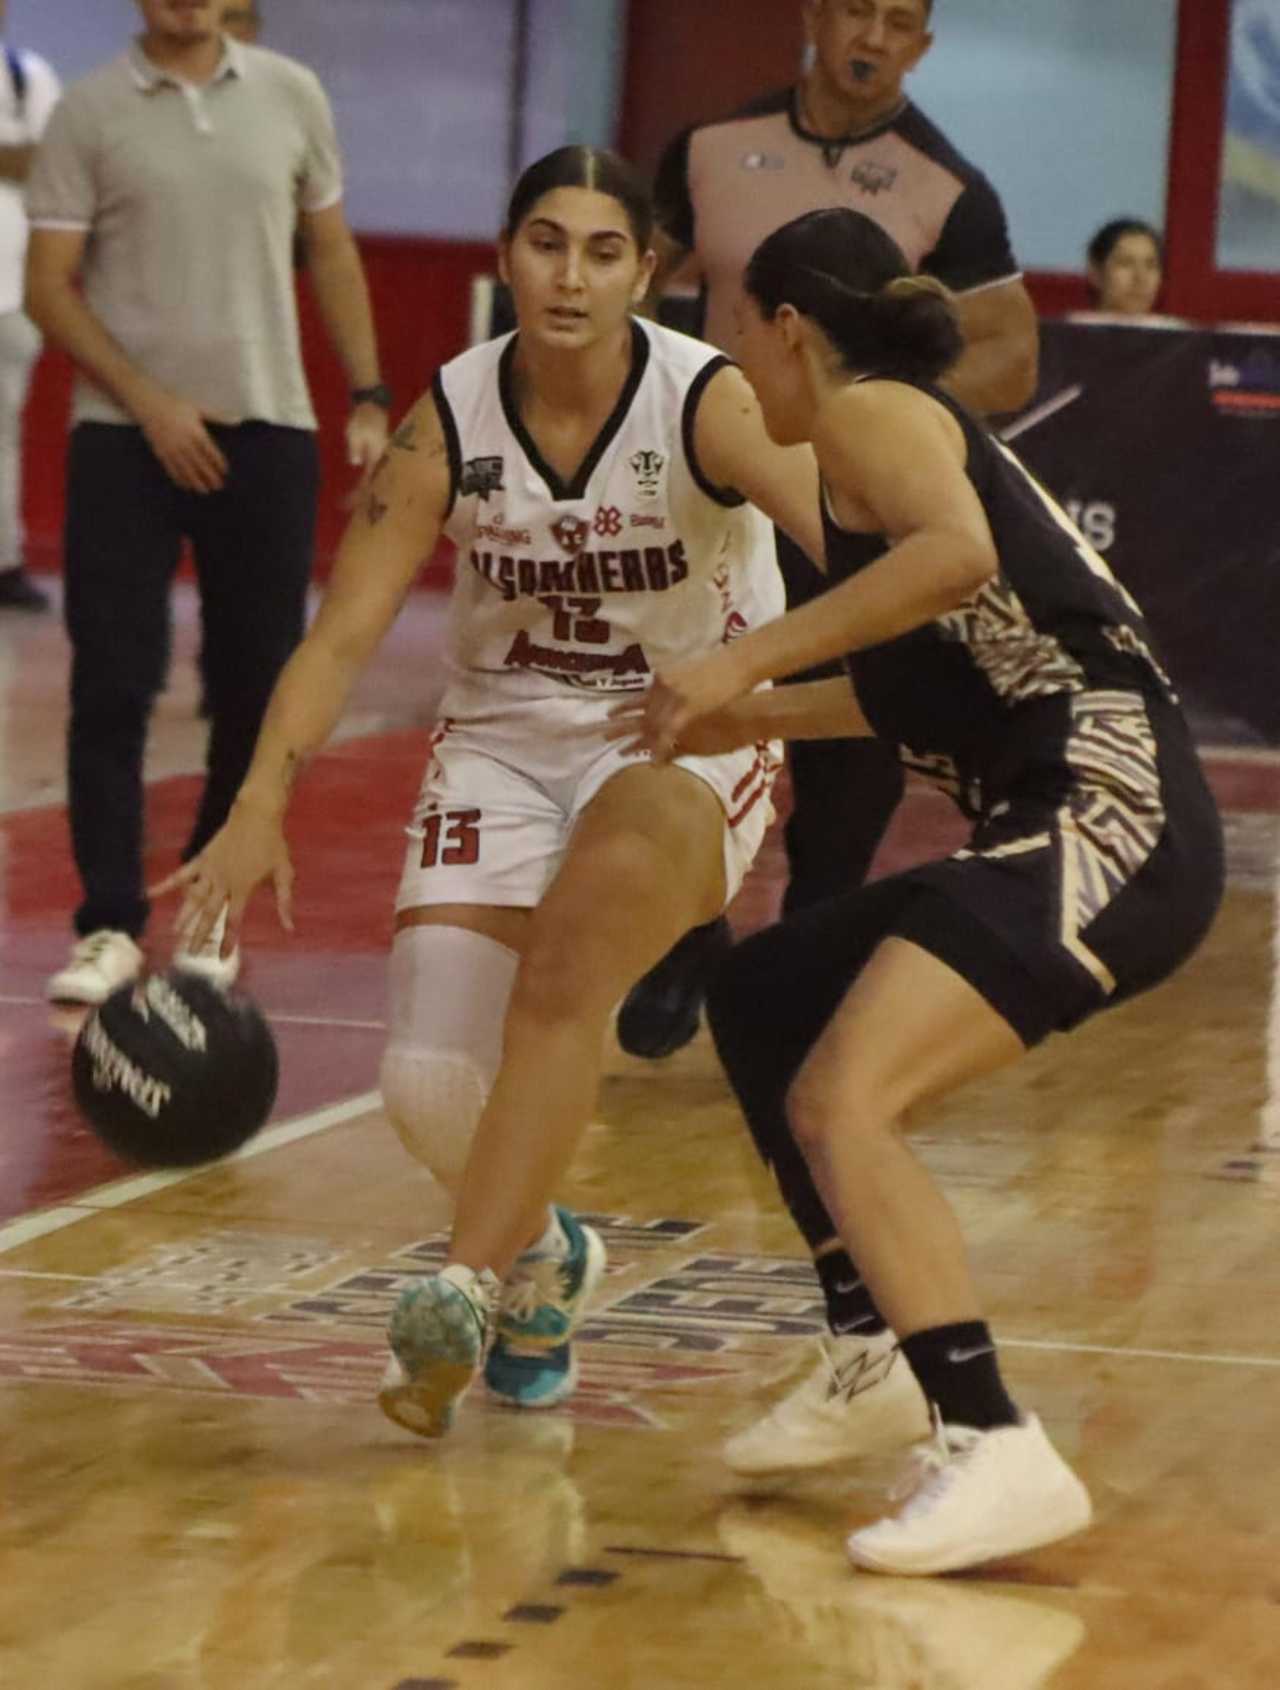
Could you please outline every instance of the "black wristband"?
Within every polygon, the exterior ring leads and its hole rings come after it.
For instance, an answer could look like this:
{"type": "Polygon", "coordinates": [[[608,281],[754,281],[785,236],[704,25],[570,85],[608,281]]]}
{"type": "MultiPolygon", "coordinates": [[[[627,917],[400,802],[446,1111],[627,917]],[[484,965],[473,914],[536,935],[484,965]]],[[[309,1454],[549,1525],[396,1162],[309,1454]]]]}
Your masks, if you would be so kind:
{"type": "Polygon", "coordinates": [[[392,390],[384,382],[372,386],[354,389],[351,394],[352,404],[356,406],[363,404],[374,404],[389,412],[394,404],[392,390]]]}

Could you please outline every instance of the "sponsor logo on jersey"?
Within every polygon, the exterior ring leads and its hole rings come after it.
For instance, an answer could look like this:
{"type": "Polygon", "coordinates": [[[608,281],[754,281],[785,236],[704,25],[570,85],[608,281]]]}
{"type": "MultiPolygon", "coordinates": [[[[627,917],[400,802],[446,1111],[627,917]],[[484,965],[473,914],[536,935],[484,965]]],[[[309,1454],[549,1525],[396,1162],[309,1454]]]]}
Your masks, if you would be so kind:
{"type": "Polygon", "coordinates": [[[631,513],[629,517],[629,525],[633,528],[651,528],[661,530],[666,528],[666,517],[653,513],[631,513]]]}
{"type": "Polygon", "coordinates": [[[522,630],[516,636],[503,663],[510,668],[531,668],[583,688],[611,691],[621,681],[640,680],[651,672],[641,644],[634,643],[617,653],[587,651],[579,649],[541,645],[534,642],[527,631],[522,630]]]}
{"type": "Polygon", "coordinates": [[[485,502],[491,493],[504,491],[503,474],[504,465],[502,456],[484,456],[469,460],[465,463],[460,480],[460,497],[475,495],[485,502]]]}
{"type": "Polygon", "coordinates": [[[666,546],[650,546],[613,550],[583,551],[569,560],[520,557],[472,549],[469,560],[472,568],[499,592],[504,602],[510,603],[519,598],[567,594],[595,596],[631,592],[664,592],[682,583],[690,573],[682,541],[677,540],[666,546]]]}
{"type": "Polygon", "coordinates": [[[652,450],[639,450],[627,461],[636,477],[638,495],[648,498],[658,497],[661,476],[666,460],[662,453],[652,450]]]}
{"type": "Polygon", "coordinates": [[[524,528],[514,528],[506,526],[505,515],[497,514],[492,522],[478,525],[475,530],[476,538],[514,547],[519,546],[530,546],[532,542],[531,530],[524,528]]]}
{"type": "Polygon", "coordinates": [[[559,546],[568,553],[575,554],[581,551],[589,536],[590,530],[589,524],[582,519],[567,515],[557,520],[550,528],[551,535],[559,546]]]}
{"type": "Polygon", "coordinates": [[[758,151],[752,151],[743,155],[740,161],[741,168],[749,171],[772,170],[781,170],[785,168],[785,160],[782,156],[770,154],[758,151]]]}
{"type": "Polygon", "coordinates": [[[850,172],[850,179],[854,184],[873,197],[890,189],[899,177],[897,168],[872,160],[864,160],[857,163],[850,172]]]}
{"type": "Polygon", "coordinates": [[[622,512],[617,507],[607,506],[597,509],[593,523],[594,531],[597,536],[615,538],[621,534],[623,529],[622,512]]]}

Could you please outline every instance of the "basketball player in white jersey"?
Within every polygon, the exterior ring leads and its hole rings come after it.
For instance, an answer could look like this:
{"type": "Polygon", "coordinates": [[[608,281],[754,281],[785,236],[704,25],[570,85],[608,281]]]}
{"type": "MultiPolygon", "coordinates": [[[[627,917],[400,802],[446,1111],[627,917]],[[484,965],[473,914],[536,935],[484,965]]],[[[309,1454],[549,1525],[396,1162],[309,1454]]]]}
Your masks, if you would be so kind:
{"type": "Polygon", "coordinates": [[[741,373],[713,348],[634,317],[652,272],[650,203],[636,176],[616,155],[570,146],[532,165],[515,189],[501,246],[501,270],[514,295],[518,332],[473,349],[446,366],[398,432],[343,543],[320,615],[277,686],[249,773],[225,830],[168,884],[187,888],[179,928],[204,934],[226,903],[233,934],[251,889],[272,877],[287,925],[290,870],[282,819],[294,772],[333,730],[350,689],[442,532],[459,547],[448,644],[450,679],[431,751],[399,894],[383,1098],[403,1141],[457,1197],[453,1239],[444,1271],[406,1289],[391,1319],[392,1363],[379,1400],[392,1419],[427,1436],[441,1435],[487,1351],[486,1384],[507,1402],[536,1407],[561,1401],[575,1385],[570,1338],[605,1263],[600,1239],[550,1200],[595,1104],[603,1039],[614,1005],[685,930],[718,914],[737,889],[765,831],[777,749],[767,743],[661,765],[608,739],[609,711],[622,695],[643,691],[657,666],[743,632],[780,613],[783,599],[767,516],[815,552],[823,545],[810,449],[775,447],[741,373]]]}

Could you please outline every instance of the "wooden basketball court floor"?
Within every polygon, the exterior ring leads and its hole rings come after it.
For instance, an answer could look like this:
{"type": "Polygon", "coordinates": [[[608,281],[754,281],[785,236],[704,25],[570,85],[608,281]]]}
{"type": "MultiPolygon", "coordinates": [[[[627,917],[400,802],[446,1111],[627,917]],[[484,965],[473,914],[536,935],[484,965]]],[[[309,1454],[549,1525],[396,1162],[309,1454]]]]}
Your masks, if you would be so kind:
{"type": "MultiPolygon", "coordinates": [[[[275,1022],[284,1072],[277,1118],[244,1158],[186,1178],[136,1177],[112,1162],[74,1118],[66,1088],[69,1023],[42,1003],[43,979],[63,958],[74,889],[60,801],[66,649],[52,619],[0,618],[0,1682],[61,1690],[571,1690],[827,1690],[1263,1690],[1280,1682],[1280,1155],[1250,1151],[1267,1117],[1279,767],[1262,753],[1211,756],[1231,838],[1231,890],[1214,934],[1177,981],[948,1102],[920,1125],[916,1142],[960,1209],[1012,1383],[1092,1486],[1098,1524],[1080,1539],[964,1577],[910,1582],[853,1574],[842,1558],[843,1534],[881,1509],[891,1467],[753,1489],[722,1468],[717,1448],[808,1366],[821,1312],[797,1239],[754,1159],[706,1039],[653,1066],[611,1051],[600,1109],[563,1197],[604,1229],[611,1267],[582,1337],[583,1386],[564,1411],[521,1417],[472,1395],[447,1442],[414,1442],[375,1411],[385,1317],[400,1283],[440,1258],[445,1209],[385,1125],[374,1094],[390,901],[433,695],[440,599],[418,594],[358,696],[339,742],[303,783],[292,828],[299,874],[298,936],[286,939],[263,901],[251,920],[245,981],[275,1022]]],[[[173,861],[190,810],[199,758],[190,594],[180,588],[174,681],[157,714],[150,794],[154,867],[173,861]]],[[[913,793],[883,857],[898,862],[953,837],[939,801],[913,793]]],[[[776,908],[781,860],[775,837],[733,915],[745,930],[776,908]]]]}

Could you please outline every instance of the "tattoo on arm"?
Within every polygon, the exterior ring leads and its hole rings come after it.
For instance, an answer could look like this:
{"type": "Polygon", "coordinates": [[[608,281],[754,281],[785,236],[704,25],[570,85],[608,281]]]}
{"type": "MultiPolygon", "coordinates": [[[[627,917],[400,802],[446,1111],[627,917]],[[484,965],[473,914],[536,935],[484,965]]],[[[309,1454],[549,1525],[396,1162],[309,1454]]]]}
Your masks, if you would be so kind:
{"type": "MultiPolygon", "coordinates": [[[[411,414],[393,434],[371,476],[361,511],[370,526],[377,526],[389,511],[389,502],[378,494],[377,488],[386,471],[393,466],[392,452],[397,450],[417,454],[420,448],[420,426],[417,418],[411,414]]],[[[426,448],[426,458],[432,460],[447,455],[447,444],[442,437],[428,441],[426,448]]]]}

